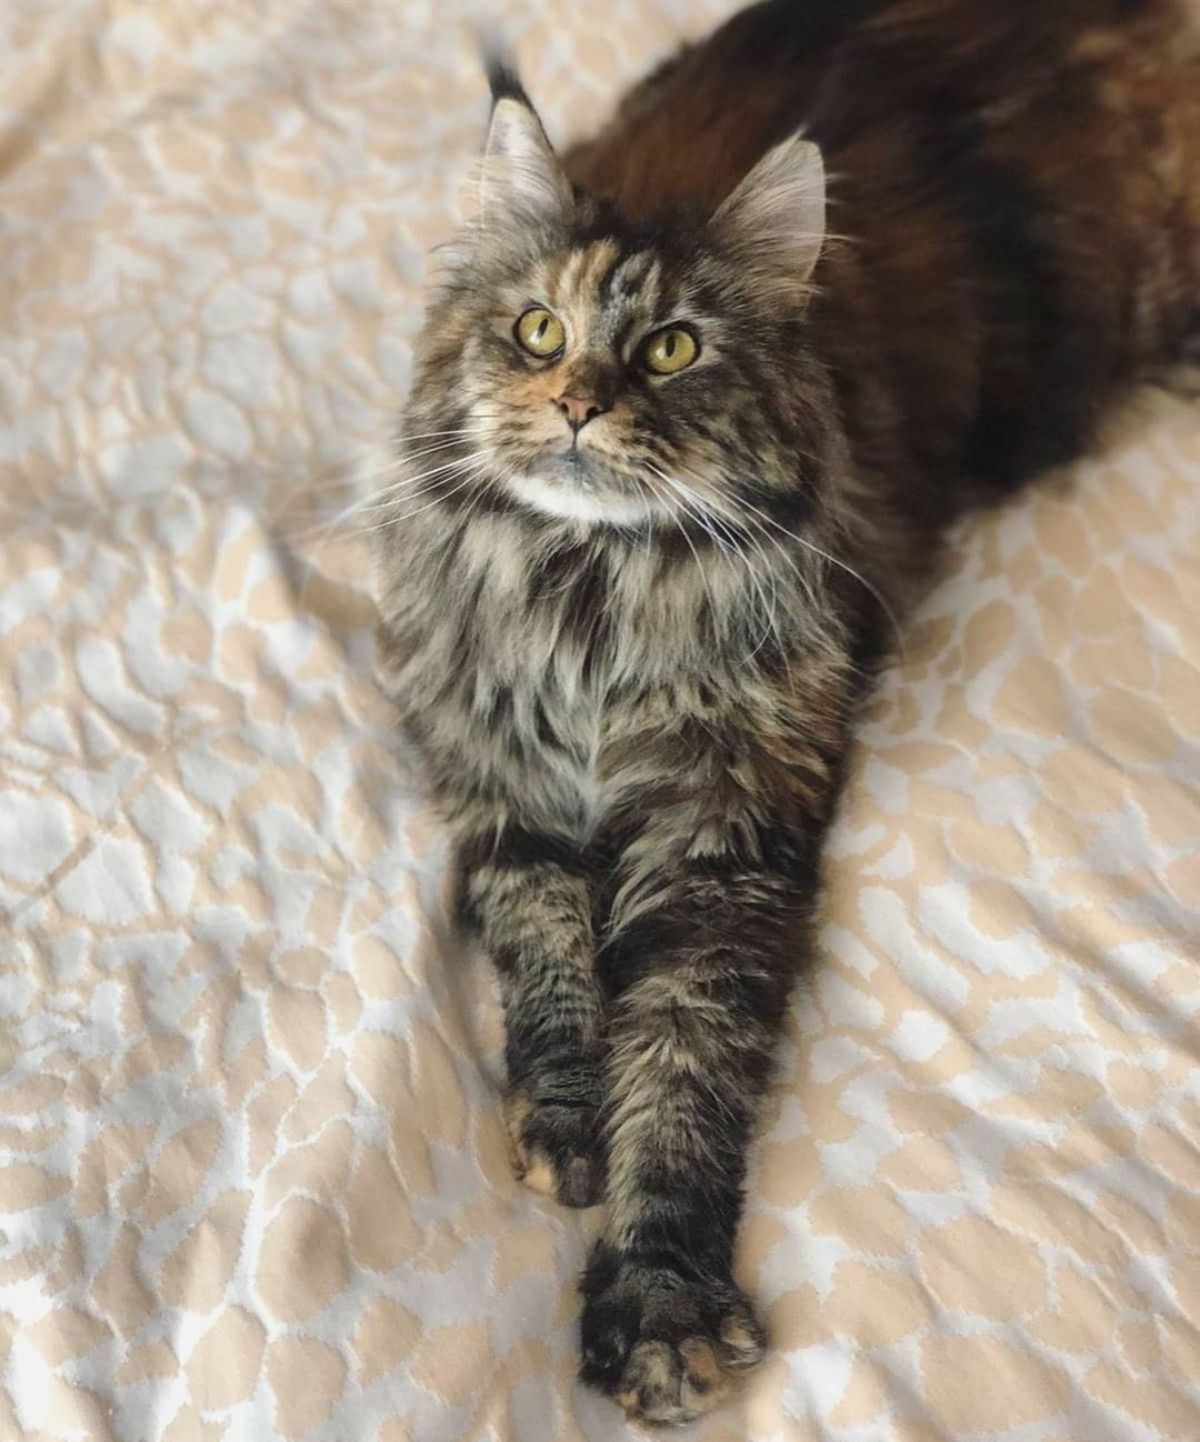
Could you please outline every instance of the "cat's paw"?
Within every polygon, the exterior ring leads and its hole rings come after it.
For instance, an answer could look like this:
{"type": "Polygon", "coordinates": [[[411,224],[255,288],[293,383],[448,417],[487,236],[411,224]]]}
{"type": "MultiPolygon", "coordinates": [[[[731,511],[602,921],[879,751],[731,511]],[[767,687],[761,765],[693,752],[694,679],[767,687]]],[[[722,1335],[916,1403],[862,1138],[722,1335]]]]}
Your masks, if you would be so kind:
{"type": "Polygon", "coordinates": [[[744,1295],[730,1281],[685,1279],[672,1272],[615,1261],[610,1251],[600,1247],[583,1281],[585,1299],[582,1317],[582,1379],[616,1401],[630,1421],[659,1425],[683,1425],[722,1405],[736,1389],[741,1378],[765,1357],[766,1338],[744,1295]]]}
{"type": "Polygon", "coordinates": [[[512,1147],[514,1170],[518,1178],[535,1191],[571,1208],[588,1208],[602,1201],[605,1178],[605,1163],[602,1131],[597,1108],[586,1105],[538,1102],[515,1090],[504,1101],[505,1120],[512,1147]]]}

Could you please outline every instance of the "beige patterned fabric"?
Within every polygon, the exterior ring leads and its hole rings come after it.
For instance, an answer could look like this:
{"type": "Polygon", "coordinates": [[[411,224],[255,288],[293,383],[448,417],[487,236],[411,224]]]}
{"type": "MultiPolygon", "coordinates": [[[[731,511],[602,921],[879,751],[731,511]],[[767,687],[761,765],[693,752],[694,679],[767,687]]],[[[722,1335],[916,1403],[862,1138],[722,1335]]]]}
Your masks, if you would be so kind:
{"type": "MultiPolygon", "coordinates": [[[[608,1442],[628,1435],[613,1408],[574,1385],[574,1286],[594,1219],[556,1211],[511,1180],[495,1103],[500,1039],[489,977],[452,939],[442,836],[374,684],[364,540],[322,527],[353,495],[342,479],[404,393],[427,249],[444,236],[486,109],[455,0],[6,0],[0,7],[0,1438],[156,1442],[608,1442]]],[[[1196,408],[1160,391],[1134,406],[1103,455],[965,533],[873,709],[830,855],[830,900],[820,975],[797,1005],[754,1166],[739,1274],[762,1305],[777,1348],[739,1406],[696,1429],[703,1442],[952,1442],[1153,1442],[1200,1437],[1200,428],[1196,408]]],[[[731,7],[716,0],[612,0],[604,5],[498,6],[557,137],[596,121],[620,82],[731,7]]]]}

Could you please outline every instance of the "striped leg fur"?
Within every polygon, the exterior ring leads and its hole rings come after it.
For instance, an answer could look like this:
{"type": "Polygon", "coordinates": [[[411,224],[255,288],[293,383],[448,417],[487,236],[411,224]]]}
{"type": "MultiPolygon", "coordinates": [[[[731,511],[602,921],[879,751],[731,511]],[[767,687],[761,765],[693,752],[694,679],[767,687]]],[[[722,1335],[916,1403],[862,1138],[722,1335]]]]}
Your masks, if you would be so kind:
{"type": "Polygon", "coordinates": [[[531,1188],[570,1207],[589,1207],[602,1199],[605,1169],[601,1116],[604,1093],[604,1060],[601,998],[595,973],[592,903],[587,876],[556,858],[554,843],[525,835],[497,843],[484,854],[479,846],[462,847],[464,900],[499,975],[505,1016],[508,1083],[505,1114],[516,1174],[531,1188]]]}

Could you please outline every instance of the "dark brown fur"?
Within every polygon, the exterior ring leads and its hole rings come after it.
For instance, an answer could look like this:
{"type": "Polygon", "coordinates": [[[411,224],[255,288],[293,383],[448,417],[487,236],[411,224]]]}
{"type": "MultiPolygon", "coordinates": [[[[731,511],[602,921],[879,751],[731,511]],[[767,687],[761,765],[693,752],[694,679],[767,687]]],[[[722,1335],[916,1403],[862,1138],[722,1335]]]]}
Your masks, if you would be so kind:
{"type": "MultiPolygon", "coordinates": [[[[877,4],[852,35],[813,55],[804,3],[759,5],[735,18],[723,36],[688,52],[637,90],[601,137],[568,157],[574,178],[643,220],[693,202],[709,209],[723,198],[768,146],[800,123],[822,147],[832,177],[831,229],[851,242],[830,247],[819,275],[826,354],[846,383],[851,438],[880,447],[881,470],[907,483],[948,467],[987,480],[1015,480],[1079,452],[1116,386],[1167,357],[1198,329],[1200,235],[1200,102],[1196,49],[1200,9],[1188,0],[899,0],[877,4]],[[737,124],[729,124],[729,96],[737,96],[737,124]],[[892,414],[876,404],[886,392],[892,414]]],[[[944,526],[946,500],[940,486],[929,499],[929,522],[944,526]]]]}
{"type": "Polygon", "coordinates": [[[730,1273],[748,1143],[792,984],[808,959],[822,845],[869,666],[887,647],[889,618],[930,575],[942,533],[956,518],[1086,447],[1101,410],[1139,373],[1172,361],[1196,333],[1200,285],[1200,22],[1181,0],[861,0],[855,5],[768,0],[636,87],[606,131],[568,157],[572,195],[513,79],[500,71],[482,224],[467,234],[422,338],[402,454],[445,457],[414,510],[402,485],[387,496],[380,559],[383,652],[391,687],[425,752],[460,853],[464,920],[480,934],[500,973],[508,1031],[508,1118],[518,1169],[531,1184],[574,1206],[605,1200],[607,1221],[584,1280],[583,1375],[643,1421],[683,1422],[715,1406],[763,1352],[763,1335],[730,1273]],[[756,234],[746,217],[794,205],[797,227],[813,215],[802,185],[785,196],[772,165],[812,170],[811,148],[786,140],[801,125],[820,144],[831,181],[830,240],[819,256],[783,226],[756,234]],[[657,381],[640,366],[639,337],[676,321],[696,328],[701,358],[680,377],[657,381]],[[513,321],[532,303],[564,316],[570,338],[560,356],[532,360],[513,343],[513,321]],[[562,413],[597,416],[568,440],[562,413]]]}

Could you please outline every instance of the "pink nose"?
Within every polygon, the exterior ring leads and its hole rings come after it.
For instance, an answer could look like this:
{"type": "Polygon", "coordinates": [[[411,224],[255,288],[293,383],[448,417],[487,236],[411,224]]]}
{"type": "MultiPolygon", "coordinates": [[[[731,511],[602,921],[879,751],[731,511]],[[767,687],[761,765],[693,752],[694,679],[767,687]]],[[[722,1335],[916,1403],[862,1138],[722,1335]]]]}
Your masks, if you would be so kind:
{"type": "Polygon", "coordinates": [[[563,395],[557,398],[553,403],[562,413],[573,432],[577,433],[591,421],[608,410],[608,406],[601,405],[597,397],[583,397],[563,395]]]}

